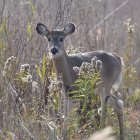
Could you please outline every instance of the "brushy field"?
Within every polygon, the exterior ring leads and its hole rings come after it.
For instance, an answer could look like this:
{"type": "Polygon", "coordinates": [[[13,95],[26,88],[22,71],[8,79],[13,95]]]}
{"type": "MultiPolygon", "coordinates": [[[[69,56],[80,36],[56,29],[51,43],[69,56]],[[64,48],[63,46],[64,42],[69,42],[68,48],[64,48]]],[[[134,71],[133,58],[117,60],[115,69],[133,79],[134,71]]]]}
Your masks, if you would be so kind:
{"type": "MultiPolygon", "coordinates": [[[[76,32],[67,38],[65,44],[67,52],[72,53],[83,52],[91,50],[104,50],[117,53],[124,58],[123,82],[120,88],[120,92],[125,103],[124,112],[125,136],[126,140],[139,140],[140,136],[140,51],[140,33],[140,21],[139,17],[140,9],[139,10],[140,0],[134,0],[133,1],[127,0],[76,0],[17,0],[1,0],[0,3],[0,140],[77,140],[92,139],[92,134],[99,129],[100,117],[97,112],[97,110],[100,106],[100,102],[99,97],[94,94],[96,80],[92,81],[90,78],[98,78],[98,72],[94,74],[80,84],[78,84],[79,90],[79,94],[75,98],[76,101],[71,113],[67,113],[67,103],[69,99],[67,97],[61,80],[56,80],[55,70],[52,62],[49,58],[48,50],[47,47],[48,45],[45,39],[37,35],[35,28],[38,22],[41,22],[47,25],[50,29],[59,28],[59,29],[63,28],[66,23],[73,22],[76,26],[76,32]],[[81,115],[78,115],[77,110],[78,102],[79,100],[84,102],[81,115]],[[86,87],[85,81],[92,86],[86,87]]],[[[94,134],[94,140],[108,139],[111,132],[116,139],[119,139],[119,135],[117,119],[116,115],[110,106],[109,108],[107,116],[106,125],[112,127],[112,132],[110,128],[106,129],[101,134],[94,134]]]]}

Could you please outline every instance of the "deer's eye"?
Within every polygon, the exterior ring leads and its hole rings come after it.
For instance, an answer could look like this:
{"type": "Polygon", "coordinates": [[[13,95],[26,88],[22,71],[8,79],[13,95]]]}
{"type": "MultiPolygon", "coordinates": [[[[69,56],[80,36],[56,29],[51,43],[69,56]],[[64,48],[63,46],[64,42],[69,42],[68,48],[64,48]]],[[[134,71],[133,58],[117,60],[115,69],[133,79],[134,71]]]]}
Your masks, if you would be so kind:
{"type": "Polygon", "coordinates": [[[60,40],[62,43],[64,39],[61,37],[60,40]]]}
{"type": "Polygon", "coordinates": [[[51,40],[51,38],[48,38],[49,43],[51,40]]]}

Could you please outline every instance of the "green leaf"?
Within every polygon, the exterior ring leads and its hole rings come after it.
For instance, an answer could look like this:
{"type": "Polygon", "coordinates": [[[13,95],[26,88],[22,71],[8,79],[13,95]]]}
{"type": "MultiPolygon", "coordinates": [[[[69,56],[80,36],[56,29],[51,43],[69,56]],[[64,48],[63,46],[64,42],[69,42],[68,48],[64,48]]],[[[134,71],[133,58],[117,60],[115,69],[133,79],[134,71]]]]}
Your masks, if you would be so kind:
{"type": "Polygon", "coordinates": [[[31,25],[28,21],[27,30],[27,34],[30,39],[32,35],[31,26],[31,25]]]}
{"type": "Polygon", "coordinates": [[[45,78],[46,70],[46,56],[44,52],[43,56],[42,65],[42,74],[43,80],[45,78]]]}
{"type": "Polygon", "coordinates": [[[35,66],[37,70],[37,72],[42,82],[42,76],[41,71],[38,65],[35,66]]]}
{"type": "Polygon", "coordinates": [[[2,23],[0,27],[0,34],[2,32],[6,32],[7,30],[7,19],[5,18],[2,23]]]}
{"type": "Polygon", "coordinates": [[[72,99],[84,99],[85,97],[85,95],[79,95],[70,97],[72,99]]]}
{"type": "Polygon", "coordinates": [[[30,8],[33,15],[35,14],[36,9],[34,5],[32,0],[28,0],[30,1],[30,8]]]}

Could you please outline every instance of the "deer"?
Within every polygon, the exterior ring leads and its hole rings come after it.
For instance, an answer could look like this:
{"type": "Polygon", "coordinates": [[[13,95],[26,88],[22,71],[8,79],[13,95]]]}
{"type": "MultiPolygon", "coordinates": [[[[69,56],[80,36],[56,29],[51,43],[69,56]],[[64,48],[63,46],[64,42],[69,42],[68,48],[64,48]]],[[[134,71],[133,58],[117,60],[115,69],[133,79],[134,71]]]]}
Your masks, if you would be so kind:
{"type": "Polygon", "coordinates": [[[105,122],[107,109],[107,104],[110,104],[114,109],[116,111],[119,125],[120,136],[120,140],[124,140],[124,136],[123,115],[123,102],[119,97],[112,93],[113,89],[116,93],[117,92],[121,84],[122,80],[122,75],[123,61],[122,57],[116,54],[117,53],[112,53],[101,50],[96,51],[92,51],[81,53],[71,54],[67,54],[65,49],[64,42],[67,36],[70,35],[75,32],[76,26],[72,23],[70,23],[66,24],[62,30],[57,29],[49,30],[46,25],[42,23],[38,23],[36,27],[36,30],[38,34],[44,37],[48,40],[49,51],[51,55],[51,58],[54,64],[56,71],[57,75],[61,75],[62,77],[63,82],[66,87],[71,87],[72,84],[77,80],[77,76],[73,68],[74,66],[80,67],[83,62],[90,62],[93,57],[95,57],[102,62],[101,74],[102,84],[100,89],[101,89],[99,94],[101,102],[101,126],[105,126],[105,122]]]}

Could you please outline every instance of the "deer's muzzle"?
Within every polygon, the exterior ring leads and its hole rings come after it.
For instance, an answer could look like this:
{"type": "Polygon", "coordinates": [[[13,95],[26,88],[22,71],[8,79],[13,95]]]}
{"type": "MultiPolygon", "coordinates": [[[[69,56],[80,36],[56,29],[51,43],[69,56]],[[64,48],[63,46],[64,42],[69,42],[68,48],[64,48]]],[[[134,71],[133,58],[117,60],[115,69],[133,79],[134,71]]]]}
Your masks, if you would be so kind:
{"type": "Polygon", "coordinates": [[[56,48],[52,48],[51,51],[51,52],[54,56],[57,52],[58,54],[58,49],[56,48]]]}

